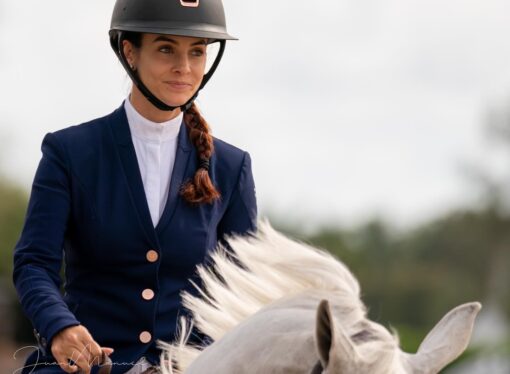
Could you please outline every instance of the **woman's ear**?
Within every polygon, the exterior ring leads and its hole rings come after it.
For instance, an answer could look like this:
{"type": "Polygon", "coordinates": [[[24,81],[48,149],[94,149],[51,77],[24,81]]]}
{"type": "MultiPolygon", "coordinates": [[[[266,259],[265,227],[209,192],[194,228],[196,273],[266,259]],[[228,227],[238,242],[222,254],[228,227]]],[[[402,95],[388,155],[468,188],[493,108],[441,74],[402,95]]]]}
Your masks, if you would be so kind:
{"type": "Polygon", "coordinates": [[[135,56],[136,55],[134,46],[131,42],[127,40],[123,40],[123,51],[128,63],[133,70],[134,70],[136,65],[135,56]]]}

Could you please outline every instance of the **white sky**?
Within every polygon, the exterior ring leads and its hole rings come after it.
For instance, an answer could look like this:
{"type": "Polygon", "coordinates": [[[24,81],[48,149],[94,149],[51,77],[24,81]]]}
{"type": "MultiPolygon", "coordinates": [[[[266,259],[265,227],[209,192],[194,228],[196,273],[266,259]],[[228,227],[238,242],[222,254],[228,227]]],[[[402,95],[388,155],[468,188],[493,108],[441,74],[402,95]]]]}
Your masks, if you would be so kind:
{"type": "MultiPolygon", "coordinates": [[[[224,0],[229,32],[241,39],[227,45],[227,51],[218,71],[201,95],[199,103],[216,136],[251,152],[261,213],[313,224],[335,218],[348,226],[375,214],[399,224],[415,224],[471,199],[472,192],[459,170],[464,163],[482,165],[487,171],[509,165],[493,155],[484,141],[482,121],[488,107],[500,105],[510,98],[510,3],[506,0],[323,0],[319,1],[273,0],[224,0]]],[[[0,170],[29,190],[40,155],[40,145],[44,134],[109,113],[119,106],[128,91],[129,82],[109,46],[107,35],[114,0],[0,0],[0,170]]]]}

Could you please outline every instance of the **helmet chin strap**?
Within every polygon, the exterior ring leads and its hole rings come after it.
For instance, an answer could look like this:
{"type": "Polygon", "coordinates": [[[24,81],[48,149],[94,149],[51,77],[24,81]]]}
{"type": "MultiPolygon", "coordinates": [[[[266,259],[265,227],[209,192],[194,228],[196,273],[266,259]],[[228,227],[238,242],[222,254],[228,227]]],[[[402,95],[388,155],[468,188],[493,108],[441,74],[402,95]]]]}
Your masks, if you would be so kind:
{"type": "Polygon", "coordinates": [[[170,106],[165,103],[154,95],[141,80],[137,72],[131,68],[124,53],[123,42],[125,38],[124,32],[118,31],[117,49],[116,51],[120,61],[123,66],[134,83],[140,91],[147,99],[150,102],[158,109],[164,111],[172,111],[179,108],[184,112],[191,108],[194,101],[198,96],[199,92],[206,84],[212,76],[217,68],[223,55],[225,48],[225,40],[219,40],[220,48],[217,56],[209,71],[204,75],[199,88],[186,103],[180,106],[170,106]]]}

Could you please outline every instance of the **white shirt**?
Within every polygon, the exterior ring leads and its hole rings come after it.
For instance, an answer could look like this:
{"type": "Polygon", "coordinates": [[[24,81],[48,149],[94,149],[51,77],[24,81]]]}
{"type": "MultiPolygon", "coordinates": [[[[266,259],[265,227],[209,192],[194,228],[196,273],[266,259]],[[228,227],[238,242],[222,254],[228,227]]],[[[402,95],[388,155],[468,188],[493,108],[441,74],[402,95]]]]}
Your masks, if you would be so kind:
{"type": "Polygon", "coordinates": [[[130,98],[127,98],[124,105],[138,162],[147,201],[154,227],[156,227],[165,207],[168,196],[170,181],[175,160],[178,136],[183,117],[182,112],[175,118],[166,122],[158,123],[150,121],[137,112],[130,102],[130,98]]]}

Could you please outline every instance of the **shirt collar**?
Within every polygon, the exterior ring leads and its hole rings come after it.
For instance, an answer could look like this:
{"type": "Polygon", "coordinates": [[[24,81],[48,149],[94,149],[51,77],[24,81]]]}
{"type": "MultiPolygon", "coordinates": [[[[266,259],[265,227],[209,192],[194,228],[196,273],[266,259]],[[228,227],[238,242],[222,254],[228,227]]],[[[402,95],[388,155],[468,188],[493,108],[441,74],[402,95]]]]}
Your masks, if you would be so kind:
{"type": "Polygon", "coordinates": [[[129,97],[125,101],[124,105],[131,133],[134,136],[145,141],[156,142],[162,142],[177,138],[183,118],[183,114],[182,112],[175,118],[168,121],[159,123],[148,120],[139,113],[136,110],[131,103],[129,97]]]}

